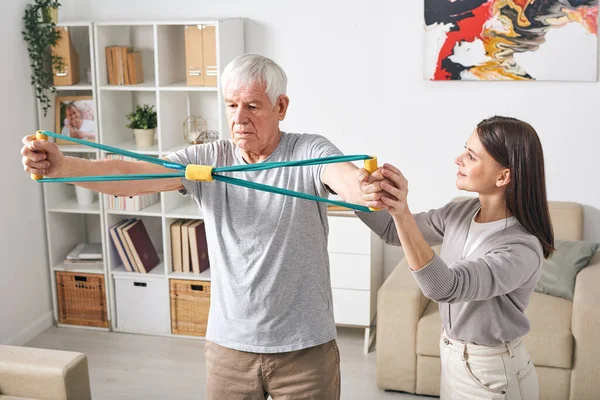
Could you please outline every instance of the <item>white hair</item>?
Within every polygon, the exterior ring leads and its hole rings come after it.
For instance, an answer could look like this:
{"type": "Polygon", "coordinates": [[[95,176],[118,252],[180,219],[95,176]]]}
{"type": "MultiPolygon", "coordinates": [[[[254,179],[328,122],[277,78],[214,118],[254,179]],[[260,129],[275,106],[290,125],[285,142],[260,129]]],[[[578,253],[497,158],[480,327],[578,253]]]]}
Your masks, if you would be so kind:
{"type": "Polygon", "coordinates": [[[234,91],[244,88],[249,88],[258,83],[264,85],[266,94],[271,101],[273,106],[275,105],[279,96],[286,94],[287,84],[287,76],[281,67],[272,60],[258,54],[244,54],[233,59],[225,68],[221,77],[221,83],[223,96],[226,88],[234,91]]]}

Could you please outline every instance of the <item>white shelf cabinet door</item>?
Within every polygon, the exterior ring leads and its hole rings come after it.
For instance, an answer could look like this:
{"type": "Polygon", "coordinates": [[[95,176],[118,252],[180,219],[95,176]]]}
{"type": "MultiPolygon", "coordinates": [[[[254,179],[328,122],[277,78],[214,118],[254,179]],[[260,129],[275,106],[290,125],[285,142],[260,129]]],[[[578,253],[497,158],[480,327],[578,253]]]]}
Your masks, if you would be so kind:
{"type": "Polygon", "coordinates": [[[383,245],[381,240],[353,214],[330,214],[328,218],[329,224],[328,253],[329,253],[335,324],[341,325],[365,328],[365,352],[367,352],[374,337],[373,325],[377,309],[377,293],[382,283],[382,276],[383,272],[382,257],[383,245]]]}

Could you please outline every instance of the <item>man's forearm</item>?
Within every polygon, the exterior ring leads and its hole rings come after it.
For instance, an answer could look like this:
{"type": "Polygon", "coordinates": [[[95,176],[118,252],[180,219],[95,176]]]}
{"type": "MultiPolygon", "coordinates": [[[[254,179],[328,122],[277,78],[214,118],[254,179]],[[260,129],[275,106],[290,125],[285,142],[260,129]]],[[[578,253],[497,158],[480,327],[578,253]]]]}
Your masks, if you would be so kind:
{"type": "MultiPolygon", "coordinates": [[[[58,176],[63,177],[112,175],[142,174],[145,173],[169,173],[174,171],[161,166],[141,161],[137,162],[120,160],[86,160],[74,157],[69,157],[65,156],[58,176]]],[[[74,184],[99,192],[117,196],[130,196],[176,189],[181,186],[181,180],[178,178],[169,178],[171,179],[128,181],[98,182],[78,182],[74,184]]]]}

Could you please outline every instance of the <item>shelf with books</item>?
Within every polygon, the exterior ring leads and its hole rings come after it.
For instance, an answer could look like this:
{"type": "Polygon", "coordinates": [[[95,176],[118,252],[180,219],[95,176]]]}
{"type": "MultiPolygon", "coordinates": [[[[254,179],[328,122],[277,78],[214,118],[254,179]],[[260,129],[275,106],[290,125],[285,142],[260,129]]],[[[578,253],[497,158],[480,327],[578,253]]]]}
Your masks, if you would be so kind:
{"type": "MultiPolygon", "coordinates": [[[[176,22],[125,22],[79,23],[71,32],[71,37],[78,48],[80,59],[87,59],[80,64],[81,81],[71,86],[59,86],[55,96],[91,96],[95,114],[94,123],[97,131],[97,140],[101,143],[142,154],[164,157],[170,153],[190,146],[183,135],[183,123],[190,116],[199,116],[207,121],[207,129],[217,131],[222,139],[230,138],[219,82],[220,75],[229,61],[244,52],[242,19],[223,20],[176,22]],[[188,83],[186,74],[188,70],[185,49],[185,26],[211,25],[214,32],[216,69],[211,70],[211,75],[216,81],[203,86],[188,83]],[[144,81],[138,84],[109,85],[106,47],[123,46],[140,51],[144,81]],[[146,104],[154,105],[158,116],[155,145],[145,148],[137,147],[126,117],[137,106],[146,104]],[[87,67],[93,78],[87,83],[87,67]],[[90,42],[87,49],[81,43],[90,42]]],[[[169,280],[210,281],[210,268],[199,273],[189,272],[173,272],[171,248],[170,224],[180,218],[196,222],[202,219],[202,213],[196,202],[175,192],[161,193],[157,202],[136,211],[110,209],[110,201],[103,195],[91,205],[81,205],[76,202],[75,185],[61,184],[43,184],[49,264],[55,316],[58,321],[55,273],[69,272],[103,275],[108,307],[109,330],[162,335],[171,335],[169,280]],[[109,229],[122,220],[135,218],[143,221],[160,261],[147,274],[127,271],[114,246],[109,229]],[[98,241],[102,243],[103,262],[94,266],[71,265],[65,262],[65,255],[80,241],[98,241]]],[[[60,149],[68,156],[81,156],[86,153],[98,159],[106,158],[109,153],[84,146],[60,144],[60,149]]],[[[38,128],[56,132],[56,114],[51,109],[46,116],[39,112],[38,128]]],[[[53,107],[56,99],[52,97],[53,107]]]]}
{"type": "MultiPolygon", "coordinates": [[[[99,85],[103,90],[110,89],[115,90],[135,90],[137,89],[154,90],[155,72],[155,38],[156,25],[149,23],[136,23],[128,25],[105,23],[95,23],[96,52],[98,63],[98,79],[99,85]],[[141,53],[143,76],[143,83],[136,85],[128,85],[127,89],[125,85],[109,85],[109,74],[113,68],[118,69],[117,58],[111,59],[107,58],[108,49],[113,46],[123,46],[131,50],[138,51],[141,53]]],[[[112,71],[117,76],[117,71],[112,71]]]]}

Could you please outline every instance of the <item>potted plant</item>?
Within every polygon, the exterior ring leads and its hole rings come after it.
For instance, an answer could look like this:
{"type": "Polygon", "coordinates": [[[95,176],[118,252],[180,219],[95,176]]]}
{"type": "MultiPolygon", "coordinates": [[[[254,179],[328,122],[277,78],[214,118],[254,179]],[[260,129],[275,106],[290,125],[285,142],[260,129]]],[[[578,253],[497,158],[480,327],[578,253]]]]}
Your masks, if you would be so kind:
{"type": "Polygon", "coordinates": [[[45,117],[48,109],[51,107],[51,101],[48,95],[48,91],[55,92],[53,84],[52,68],[63,68],[62,58],[51,54],[51,47],[56,45],[60,37],[60,32],[56,29],[57,15],[57,11],[60,4],[55,0],[35,0],[34,4],[27,5],[23,19],[24,23],[23,37],[26,42],[32,70],[31,83],[35,88],[37,97],[45,117]]]}
{"type": "Polygon", "coordinates": [[[156,128],[157,126],[157,115],[153,105],[146,104],[142,106],[137,105],[135,111],[125,115],[129,122],[126,127],[134,130],[133,131],[136,143],[136,146],[141,148],[154,146],[156,128]]]}

